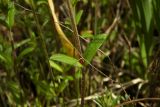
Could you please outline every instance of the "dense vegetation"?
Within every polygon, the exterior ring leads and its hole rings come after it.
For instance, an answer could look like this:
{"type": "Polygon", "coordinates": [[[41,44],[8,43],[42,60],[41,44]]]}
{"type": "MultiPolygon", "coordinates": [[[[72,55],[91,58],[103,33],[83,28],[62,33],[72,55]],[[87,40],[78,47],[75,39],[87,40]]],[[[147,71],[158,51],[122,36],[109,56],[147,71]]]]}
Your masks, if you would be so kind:
{"type": "Polygon", "coordinates": [[[160,68],[160,0],[47,0],[0,0],[0,107],[16,106],[21,107],[34,106],[43,107],[47,106],[68,107],[118,107],[122,106],[129,107],[134,107],[138,106],[143,107],[160,107],[160,78],[159,74],[160,68]]]}

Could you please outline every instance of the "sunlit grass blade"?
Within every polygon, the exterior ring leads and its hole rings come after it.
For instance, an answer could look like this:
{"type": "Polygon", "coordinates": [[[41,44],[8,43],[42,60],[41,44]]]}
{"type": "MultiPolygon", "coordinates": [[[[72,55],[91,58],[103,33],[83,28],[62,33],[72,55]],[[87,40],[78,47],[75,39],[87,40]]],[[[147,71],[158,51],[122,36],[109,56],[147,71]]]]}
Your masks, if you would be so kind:
{"type": "Polygon", "coordinates": [[[55,54],[51,56],[50,59],[51,60],[60,62],[68,64],[72,66],[82,67],[82,66],[77,59],[74,58],[63,54],[55,54]]]}
{"type": "Polygon", "coordinates": [[[83,13],[83,10],[82,10],[78,11],[78,12],[75,17],[76,23],[78,25],[80,21],[81,17],[83,13]]]}
{"type": "Polygon", "coordinates": [[[7,22],[9,28],[11,28],[12,27],[14,23],[15,11],[14,3],[10,2],[9,5],[9,9],[7,18],[6,22],[7,22]]]}
{"type": "Polygon", "coordinates": [[[60,67],[62,66],[60,66],[53,61],[54,60],[49,60],[50,66],[60,72],[63,72],[63,69],[60,67]]]}

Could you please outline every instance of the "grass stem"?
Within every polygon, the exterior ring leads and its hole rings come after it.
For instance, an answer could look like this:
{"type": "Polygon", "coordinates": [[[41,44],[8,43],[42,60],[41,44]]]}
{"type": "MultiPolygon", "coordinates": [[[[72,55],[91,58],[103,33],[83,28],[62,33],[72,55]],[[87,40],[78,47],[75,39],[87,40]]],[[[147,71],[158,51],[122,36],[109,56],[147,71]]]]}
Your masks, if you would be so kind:
{"type": "MultiPolygon", "coordinates": [[[[82,51],[80,43],[80,40],[77,28],[75,18],[75,16],[73,12],[73,8],[70,0],[67,0],[68,12],[71,20],[71,24],[73,32],[73,38],[75,42],[74,44],[76,49],[79,51],[80,56],[82,56],[82,51]]],[[[85,88],[85,71],[84,73],[85,69],[86,68],[82,68],[82,72],[81,87],[81,107],[84,107],[84,102],[85,88]]],[[[81,60],[80,61],[83,65],[83,60],[81,60]]]]}

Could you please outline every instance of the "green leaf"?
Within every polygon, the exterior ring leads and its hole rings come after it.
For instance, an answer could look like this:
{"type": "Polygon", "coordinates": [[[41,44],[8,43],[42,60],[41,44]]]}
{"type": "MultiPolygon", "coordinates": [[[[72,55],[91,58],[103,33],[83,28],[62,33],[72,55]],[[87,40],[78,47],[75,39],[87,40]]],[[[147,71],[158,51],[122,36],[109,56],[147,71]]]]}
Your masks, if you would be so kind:
{"type": "Polygon", "coordinates": [[[51,60],[57,61],[68,64],[73,66],[82,67],[82,66],[77,59],[71,57],[63,54],[55,54],[51,56],[50,59],[51,60]]]}
{"type": "Polygon", "coordinates": [[[91,44],[90,42],[86,49],[83,56],[84,56],[85,60],[89,61],[87,62],[89,63],[92,59],[96,53],[97,51],[106,39],[108,36],[105,34],[98,34],[100,35],[96,35],[91,42],[91,44]]]}
{"type": "Polygon", "coordinates": [[[6,68],[9,68],[9,66],[12,66],[13,62],[12,63],[12,58],[10,54],[11,53],[6,53],[0,52],[0,61],[3,61],[3,64],[8,67],[6,68]]]}
{"type": "Polygon", "coordinates": [[[22,59],[23,57],[24,56],[28,54],[34,50],[36,48],[32,47],[29,47],[25,49],[20,53],[20,55],[18,56],[18,60],[22,59]]]}
{"type": "Polygon", "coordinates": [[[140,35],[138,37],[138,43],[139,41],[141,55],[142,61],[145,67],[147,67],[147,54],[145,45],[144,36],[140,35]]]}
{"type": "Polygon", "coordinates": [[[10,94],[8,94],[8,98],[10,99],[10,103],[16,102],[18,105],[20,102],[20,89],[19,85],[15,82],[11,81],[7,81],[7,88],[10,90],[8,91],[12,93],[10,94]]]}
{"type": "Polygon", "coordinates": [[[84,31],[81,35],[82,38],[93,38],[93,36],[90,32],[86,31],[84,31]]]}
{"type": "Polygon", "coordinates": [[[131,0],[130,3],[132,8],[133,14],[134,15],[136,20],[141,22],[142,26],[142,27],[144,30],[145,31],[149,32],[150,30],[151,23],[153,18],[153,11],[152,0],[142,0],[144,1],[140,0],[133,0],[133,1],[131,0]]]}
{"type": "Polygon", "coordinates": [[[77,26],[79,22],[83,13],[83,10],[82,10],[78,11],[78,13],[76,15],[76,19],[75,17],[76,21],[77,26]]]}
{"type": "Polygon", "coordinates": [[[0,18],[0,23],[5,26],[9,25],[7,23],[7,21],[5,21],[6,19],[7,18],[3,15],[1,15],[0,18]]]}
{"type": "MultiPolygon", "coordinates": [[[[144,0],[142,1],[143,11],[145,19],[146,28],[147,32],[149,32],[152,19],[153,14],[152,1],[153,0],[144,0]]],[[[141,14],[142,14],[142,13],[141,12],[141,14]]]]}
{"type": "Polygon", "coordinates": [[[39,6],[44,4],[47,5],[48,3],[48,2],[44,0],[39,0],[41,1],[37,1],[37,5],[39,6]]]}
{"type": "Polygon", "coordinates": [[[58,91],[57,89],[58,93],[64,92],[62,91],[67,87],[68,83],[68,80],[65,80],[61,82],[58,87],[58,91]]]}
{"type": "Polygon", "coordinates": [[[7,23],[9,28],[10,28],[14,25],[14,21],[15,11],[14,3],[9,3],[9,9],[7,19],[7,23]]]}
{"type": "Polygon", "coordinates": [[[75,78],[77,79],[81,78],[82,74],[81,76],[81,71],[79,69],[76,73],[75,71],[75,78]]]}
{"type": "Polygon", "coordinates": [[[50,66],[57,70],[58,71],[63,72],[63,69],[57,64],[52,60],[49,60],[50,66]]]}
{"type": "Polygon", "coordinates": [[[160,1],[158,0],[153,0],[153,6],[155,18],[155,24],[156,24],[159,31],[160,31],[160,19],[159,21],[160,17],[160,12],[159,14],[160,8],[160,1]]]}
{"type": "Polygon", "coordinates": [[[48,99],[49,100],[55,96],[56,96],[57,93],[55,93],[54,89],[52,85],[53,84],[49,84],[45,81],[38,81],[37,84],[38,84],[37,87],[37,91],[41,94],[45,96],[47,100],[48,99]]]}
{"type": "Polygon", "coordinates": [[[74,6],[77,4],[78,0],[71,0],[71,4],[74,6]]]}
{"type": "Polygon", "coordinates": [[[15,43],[14,47],[17,48],[21,47],[22,46],[31,41],[31,39],[26,39],[20,42],[16,43],[15,43]]]}
{"type": "Polygon", "coordinates": [[[154,0],[130,0],[130,2],[133,12],[133,14],[135,18],[136,23],[135,24],[138,22],[141,25],[137,26],[139,25],[136,26],[138,36],[141,36],[139,37],[138,37],[140,46],[141,48],[140,47],[141,52],[141,56],[145,67],[147,67],[148,63],[149,57],[150,56],[152,55],[153,45],[153,33],[152,35],[153,28],[150,27],[153,26],[153,15],[154,17],[153,13],[154,3],[152,1],[154,0]],[[143,34],[144,36],[144,37],[142,36],[143,34]]]}
{"type": "Polygon", "coordinates": [[[1,61],[7,62],[7,60],[1,53],[0,56],[0,60],[3,60],[1,61]]]}

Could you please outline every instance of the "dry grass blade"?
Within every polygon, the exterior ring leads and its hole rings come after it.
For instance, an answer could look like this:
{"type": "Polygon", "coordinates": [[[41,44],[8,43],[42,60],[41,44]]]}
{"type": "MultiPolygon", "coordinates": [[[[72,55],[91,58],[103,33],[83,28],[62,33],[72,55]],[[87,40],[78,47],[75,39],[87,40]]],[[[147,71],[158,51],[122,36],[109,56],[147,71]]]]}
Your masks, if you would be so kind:
{"type": "Polygon", "coordinates": [[[77,54],[73,45],[66,36],[61,27],[60,26],[59,21],[56,15],[55,10],[54,4],[53,0],[48,0],[48,2],[52,15],[54,22],[55,27],[58,34],[58,36],[67,54],[71,56],[77,55],[77,54]]]}

